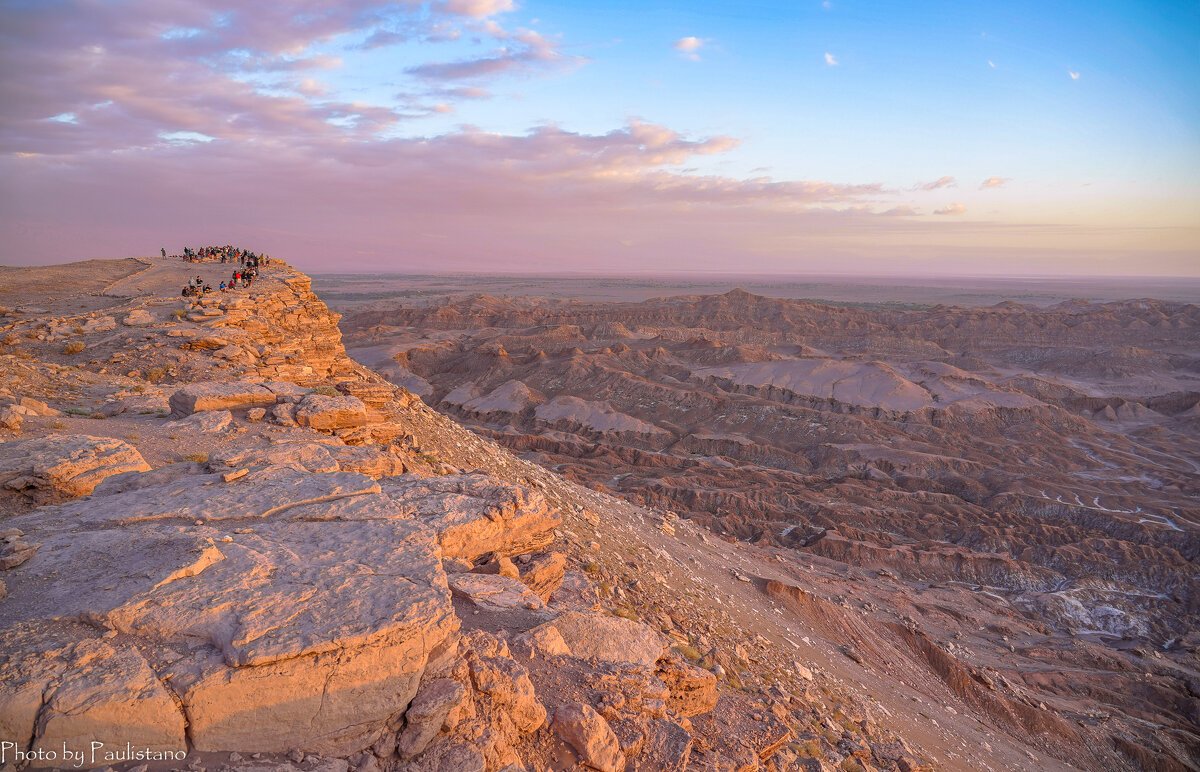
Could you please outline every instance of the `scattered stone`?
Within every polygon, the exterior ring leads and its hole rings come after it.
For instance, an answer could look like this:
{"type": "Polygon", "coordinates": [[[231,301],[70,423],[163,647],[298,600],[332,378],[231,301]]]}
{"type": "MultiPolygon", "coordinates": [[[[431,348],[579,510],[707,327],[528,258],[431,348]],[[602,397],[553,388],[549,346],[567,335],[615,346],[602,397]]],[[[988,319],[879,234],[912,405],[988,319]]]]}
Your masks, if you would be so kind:
{"type": "Polygon", "coordinates": [[[454,574],[449,577],[449,586],[454,595],[468,600],[475,606],[483,610],[506,610],[516,608],[537,609],[542,608],[543,602],[526,586],[520,580],[498,574],[494,575],[470,573],[454,574]]]}
{"type": "Polygon", "coordinates": [[[252,408],[247,411],[247,417],[250,422],[258,422],[265,418],[267,412],[265,408],[252,408]]]}
{"type": "Polygon", "coordinates": [[[663,637],[647,625],[607,614],[569,611],[529,632],[552,626],[558,631],[573,656],[581,658],[595,658],[606,662],[623,663],[635,663],[652,668],[663,652],[665,645],[663,637]]]}
{"type": "Polygon", "coordinates": [[[189,384],[171,395],[169,403],[174,414],[180,416],[186,416],[198,412],[272,406],[276,404],[276,394],[262,385],[247,383],[208,381],[189,384]]]}
{"type": "Polygon", "coordinates": [[[132,327],[146,327],[155,324],[156,320],[149,312],[144,309],[135,309],[122,319],[122,323],[127,326],[132,327]]]}
{"type": "Polygon", "coordinates": [[[295,412],[295,421],[301,426],[306,426],[314,429],[328,431],[365,425],[368,421],[365,404],[359,398],[348,396],[340,396],[336,397],[317,394],[308,394],[299,403],[295,412]]]}
{"type": "Polygon", "coordinates": [[[422,752],[443,727],[452,711],[461,706],[467,698],[466,689],[458,681],[442,678],[423,683],[405,714],[405,728],[398,741],[397,750],[401,759],[411,758],[422,752]]]}
{"type": "Polygon", "coordinates": [[[233,420],[232,413],[228,410],[214,410],[195,413],[183,419],[166,423],[167,427],[179,430],[193,430],[208,434],[219,433],[230,427],[233,420]]]}
{"type": "Polygon", "coordinates": [[[555,712],[552,728],[559,737],[574,749],[583,763],[601,772],[625,772],[626,759],[622,752],[617,738],[605,719],[589,706],[578,702],[561,705],[555,712]]]}
{"type": "Polygon", "coordinates": [[[545,602],[549,602],[550,597],[562,585],[566,563],[566,558],[562,553],[550,552],[536,557],[522,565],[519,570],[519,579],[527,585],[545,602]]]}

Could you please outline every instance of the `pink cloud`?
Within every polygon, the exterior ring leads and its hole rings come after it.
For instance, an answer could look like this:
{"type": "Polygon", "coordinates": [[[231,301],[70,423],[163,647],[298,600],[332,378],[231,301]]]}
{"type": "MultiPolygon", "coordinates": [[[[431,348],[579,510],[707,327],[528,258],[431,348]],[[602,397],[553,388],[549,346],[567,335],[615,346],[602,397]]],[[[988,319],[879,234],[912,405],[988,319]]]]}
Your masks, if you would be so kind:
{"type": "Polygon", "coordinates": [[[1004,178],[996,176],[992,176],[983,181],[980,185],[980,189],[998,188],[1003,186],[1012,179],[1008,178],[1004,178]]]}
{"type": "Polygon", "coordinates": [[[956,179],[951,176],[944,176],[934,181],[927,183],[917,183],[915,189],[930,191],[946,187],[951,187],[957,185],[956,179]]]}
{"type": "Polygon", "coordinates": [[[933,214],[938,215],[956,215],[966,213],[967,207],[963,204],[958,202],[934,210],[933,214]]]}

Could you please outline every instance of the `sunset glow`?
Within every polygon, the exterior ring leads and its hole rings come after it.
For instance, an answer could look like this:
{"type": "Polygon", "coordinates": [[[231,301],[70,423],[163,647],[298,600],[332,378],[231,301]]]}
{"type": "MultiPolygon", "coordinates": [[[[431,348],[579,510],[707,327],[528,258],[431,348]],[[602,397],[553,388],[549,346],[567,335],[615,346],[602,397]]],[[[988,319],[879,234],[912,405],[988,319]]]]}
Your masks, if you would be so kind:
{"type": "Polygon", "coordinates": [[[503,0],[240,2],[236,0],[5,1],[0,14],[4,74],[0,134],[2,262],[9,265],[150,254],[200,244],[243,244],[287,259],[308,271],[670,272],[679,271],[1150,275],[1200,276],[1200,9],[1193,3],[971,3],[753,2],[552,3],[503,0]]]}

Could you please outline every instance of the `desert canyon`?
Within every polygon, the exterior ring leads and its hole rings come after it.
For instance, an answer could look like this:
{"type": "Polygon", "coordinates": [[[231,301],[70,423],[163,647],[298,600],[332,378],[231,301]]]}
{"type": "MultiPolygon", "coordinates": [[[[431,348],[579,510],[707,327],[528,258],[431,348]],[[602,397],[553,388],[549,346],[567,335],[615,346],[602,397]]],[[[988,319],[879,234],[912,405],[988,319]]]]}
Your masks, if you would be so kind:
{"type": "Polygon", "coordinates": [[[251,288],[189,299],[178,291],[197,272],[215,285],[225,265],[141,258],[0,271],[0,731],[1,767],[248,772],[788,771],[955,770],[1200,770],[1200,305],[1160,300],[967,305],[825,304],[735,291],[628,301],[434,292],[326,307],[306,274],[274,262],[251,288]]]}

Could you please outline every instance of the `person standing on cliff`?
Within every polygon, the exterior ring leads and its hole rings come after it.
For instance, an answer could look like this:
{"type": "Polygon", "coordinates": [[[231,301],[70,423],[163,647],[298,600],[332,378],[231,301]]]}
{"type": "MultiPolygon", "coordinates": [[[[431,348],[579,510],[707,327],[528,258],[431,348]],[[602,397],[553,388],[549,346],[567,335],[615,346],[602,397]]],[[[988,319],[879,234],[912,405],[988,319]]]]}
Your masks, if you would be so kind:
{"type": "Polygon", "coordinates": [[[166,252],[165,247],[162,247],[161,249],[160,247],[161,255],[164,259],[166,256],[166,252]]]}

